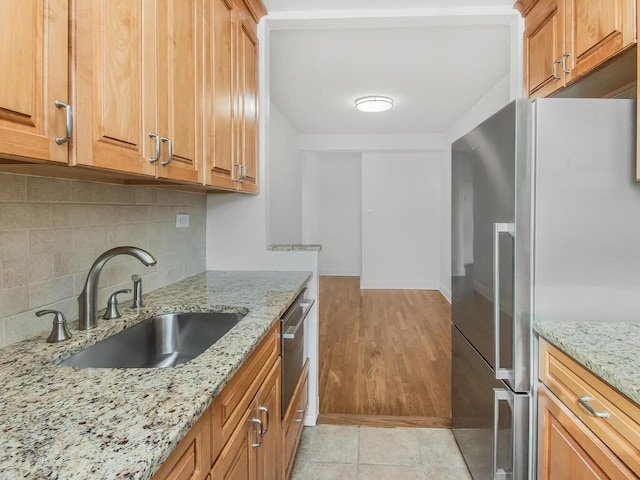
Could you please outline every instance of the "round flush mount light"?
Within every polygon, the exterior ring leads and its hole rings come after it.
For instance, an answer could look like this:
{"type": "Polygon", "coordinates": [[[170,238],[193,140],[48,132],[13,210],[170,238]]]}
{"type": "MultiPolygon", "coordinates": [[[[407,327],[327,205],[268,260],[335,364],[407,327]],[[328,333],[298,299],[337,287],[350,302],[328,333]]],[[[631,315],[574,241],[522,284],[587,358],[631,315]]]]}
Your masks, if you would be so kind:
{"type": "Polygon", "coordinates": [[[362,97],[355,100],[355,105],[357,110],[364,112],[370,113],[381,112],[386,111],[392,108],[393,104],[393,100],[391,98],[382,96],[365,96],[367,97],[362,97]]]}

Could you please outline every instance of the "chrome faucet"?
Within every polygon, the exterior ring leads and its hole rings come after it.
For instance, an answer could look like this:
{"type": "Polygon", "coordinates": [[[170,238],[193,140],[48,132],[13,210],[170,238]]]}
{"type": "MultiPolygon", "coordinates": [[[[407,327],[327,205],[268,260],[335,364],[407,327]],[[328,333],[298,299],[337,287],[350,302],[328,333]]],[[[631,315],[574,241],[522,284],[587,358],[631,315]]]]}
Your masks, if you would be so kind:
{"type": "Polygon", "coordinates": [[[121,255],[129,255],[135,257],[146,266],[152,266],[156,264],[156,260],[151,254],[144,250],[137,247],[125,246],[121,246],[109,250],[100,255],[95,261],[90,269],[82,292],[78,298],[79,306],[79,319],[78,326],[79,330],[88,330],[94,328],[97,324],[97,293],[100,274],[107,261],[116,256],[121,255]]]}

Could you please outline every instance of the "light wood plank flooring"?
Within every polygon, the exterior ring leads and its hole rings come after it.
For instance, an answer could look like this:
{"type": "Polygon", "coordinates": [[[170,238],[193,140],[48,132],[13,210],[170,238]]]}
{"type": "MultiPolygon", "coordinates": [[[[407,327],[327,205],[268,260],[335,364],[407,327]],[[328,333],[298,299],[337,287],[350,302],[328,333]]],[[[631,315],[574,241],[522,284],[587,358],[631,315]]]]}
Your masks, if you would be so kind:
{"type": "Polygon", "coordinates": [[[438,291],[410,290],[359,290],[359,277],[320,277],[320,421],[324,423],[348,423],[382,425],[404,424],[428,426],[448,426],[450,422],[450,376],[451,360],[450,305],[438,291]],[[404,417],[406,421],[393,422],[398,415],[404,417]],[[349,421],[350,416],[364,421],[349,421]]]}

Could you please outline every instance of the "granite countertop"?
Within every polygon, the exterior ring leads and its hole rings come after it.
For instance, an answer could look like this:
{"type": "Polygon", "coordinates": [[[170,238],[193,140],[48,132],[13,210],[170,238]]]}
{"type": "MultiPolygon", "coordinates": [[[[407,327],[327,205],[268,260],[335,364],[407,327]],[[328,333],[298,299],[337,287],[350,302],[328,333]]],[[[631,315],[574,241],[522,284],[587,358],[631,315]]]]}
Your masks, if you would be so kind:
{"type": "Polygon", "coordinates": [[[534,323],[534,328],[537,333],[635,402],[640,405],[640,322],[573,322],[539,321],[534,323]]]}
{"type": "Polygon", "coordinates": [[[135,311],[122,304],[123,317],[114,321],[99,320],[97,328],[85,333],[71,326],[72,340],[59,344],[46,344],[46,334],[0,349],[0,383],[2,390],[0,413],[0,479],[150,479],[155,472],[301,290],[311,274],[307,272],[205,272],[144,295],[145,307],[135,311]],[[192,361],[173,368],[157,369],[76,369],[53,364],[93,343],[156,314],[178,311],[222,311],[246,313],[246,317],[214,345],[192,361]]]}

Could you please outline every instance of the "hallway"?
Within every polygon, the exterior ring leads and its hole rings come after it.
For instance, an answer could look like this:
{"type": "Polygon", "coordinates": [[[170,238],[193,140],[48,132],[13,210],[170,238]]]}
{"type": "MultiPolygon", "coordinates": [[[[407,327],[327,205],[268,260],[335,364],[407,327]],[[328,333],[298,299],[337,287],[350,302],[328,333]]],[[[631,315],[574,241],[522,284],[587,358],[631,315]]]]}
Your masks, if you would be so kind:
{"type": "Polygon", "coordinates": [[[445,427],[450,426],[450,370],[451,362],[450,305],[438,291],[414,290],[359,290],[359,277],[320,277],[320,423],[400,426],[445,427]]]}

